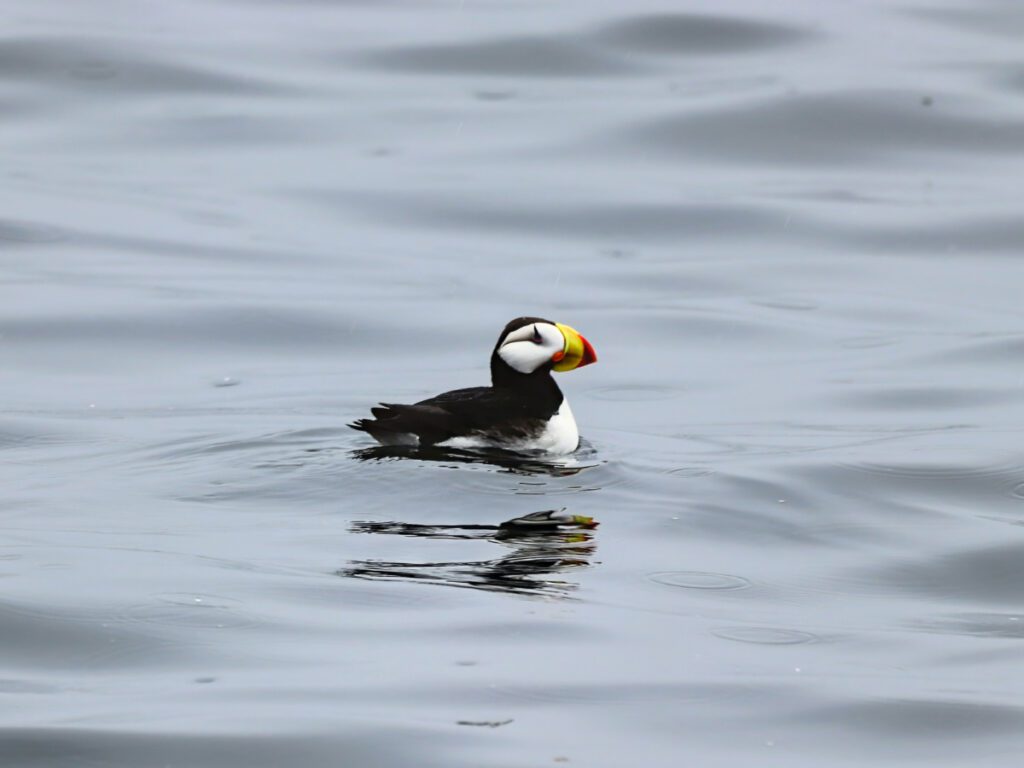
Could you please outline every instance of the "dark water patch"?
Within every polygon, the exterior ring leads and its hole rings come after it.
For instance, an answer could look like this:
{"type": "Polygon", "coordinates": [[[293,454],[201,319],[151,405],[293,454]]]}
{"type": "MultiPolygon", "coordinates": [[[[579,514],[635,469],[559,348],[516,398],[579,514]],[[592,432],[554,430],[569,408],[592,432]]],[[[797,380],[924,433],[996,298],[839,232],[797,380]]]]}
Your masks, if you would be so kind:
{"type": "Polygon", "coordinates": [[[612,280],[624,293],[657,296],[669,296],[675,299],[706,299],[710,296],[734,295],[742,289],[740,280],[733,276],[713,276],[699,266],[684,266],[676,256],[670,257],[672,261],[671,268],[667,270],[665,264],[645,259],[637,253],[619,248],[602,248],[598,250],[602,256],[622,262],[622,264],[606,264],[600,269],[576,274],[573,279],[584,283],[596,292],[603,281],[612,280]]]}
{"type": "Polygon", "coordinates": [[[789,311],[798,311],[803,312],[816,310],[820,305],[816,302],[808,299],[781,297],[769,298],[754,299],[750,301],[751,304],[771,309],[777,309],[789,311]]]}
{"type": "Polygon", "coordinates": [[[1012,91],[1019,93],[1024,96],[1024,68],[1019,67],[1015,67],[1000,78],[1000,82],[1012,91]]]}
{"type": "MultiPolygon", "coordinates": [[[[995,461],[954,462],[936,450],[930,455],[920,456],[912,449],[899,456],[898,460],[841,462],[840,466],[858,472],[910,481],[919,489],[922,482],[946,485],[952,482],[961,483],[973,494],[978,494],[986,489],[990,491],[997,486],[992,482],[1007,479],[1011,480],[1024,475],[1024,464],[1019,458],[1011,456],[995,461]]],[[[859,480],[854,478],[850,485],[860,484],[859,480]]],[[[838,483],[841,478],[834,478],[833,482],[838,483]]]]}
{"type": "Polygon", "coordinates": [[[360,60],[380,69],[413,73],[457,74],[484,76],[560,78],[610,77],[644,72],[634,57],[638,54],[682,56],[733,55],[796,44],[810,39],[813,35],[805,29],[766,21],[697,14],[652,14],[631,16],[605,25],[591,32],[544,35],[524,35],[486,40],[399,47],[374,51],[363,55],[360,60]]]}
{"type": "Polygon", "coordinates": [[[135,122],[126,128],[121,138],[123,142],[136,145],[156,144],[170,151],[188,152],[203,147],[213,148],[284,145],[333,138],[337,129],[314,125],[307,119],[245,112],[219,113],[215,114],[179,117],[164,116],[157,120],[135,122]]]}
{"type": "Polygon", "coordinates": [[[933,620],[917,622],[913,626],[930,632],[999,639],[1024,640],[1024,614],[990,613],[964,612],[933,620]]]}
{"type": "Polygon", "coordinates": [[[959,8],[954,4],[931,7],[924,3],[920,3],[915,7],[904,9],[904,13],[923,19],[934,21],[953,28],[958,32],[968,30],[982,34],[982,38],[990,36],[1003,37],[1016,42],[1024,35],[1024,18],[1015,2],[1003,0],[978,0],[959,8]]]}
{"type": "Polygon", "coordinates": [[[830,726],[876,738],[900,742],[915,742],[924,739],[946,742],[953,739],[978,738],[994,734],[1019,732],[1024,725],[1024,708],[1008,705],[941,699],[880,698],[872,701],[865,701],[836,706],[827,706],[805,714],[808,723],[830,726]]]}
{"type": "Polygon", "coordinates": [[[1010,543],[1000,543],[947,554],[934,553],[913,561],[878,568],[873,573],[876,580],[893,590],[970,603],[976,606],[1020,607],[1024,610],[1024,594],[1020,587],[1024,580],[1024,540],[1010,543]]]}
{"type": "Polygon", "coordinates": [[[1024,359],[1024,335],[1014,334],[990,334],[980,335],[969,342],[947,349],[929,356],[927,360],[932,363],[945,364],[970,364],[984,366],[994,366],[1013,365],[1024,359]]]}
{"type": "Polygon", "coordinates": [[[779,87],[779,77],[772,75],[743,75],[731,76],[719,74],[697,77],[692,73],[687,73],[686,79],[674,80],[668,84],[667,90],[672,96],[688,99],[700,99],[710,97],[718,99],[729,95],[739,98],[745,98],[755,94],[762,95],[779,87]]]}
{"type": "Polygon", "coordinates": [[[136,668],[182,656],[183,650],[176,648],[165,638],[133,628],[128,630],[115,624],[111,615],[111,623],[104,623],[100,614],[90,613],[87,618],[46,606],[34,607],[6,603],[0,605],[0,634],[5,662],[11,668],[77,669],[83,666],[106,670],[128,667],[136,668]]]}
{"type": "Polygon", "coordinates": [[[0,42],[0,81],[28,83],[34,86],[47,86],[61,89],[65,94],[73,92],[94,95],[98,93],[140,95],[205,94],[221,96],[264,94],[281,95],[284,90],[281,86],[247,75],[238,75],[201,68],[192,64],[165,62],[136,47],[129,49],[109,40],[101,44],[68,37],[34,37],[30,38],[9,38],[0,42]]]}
{"type": "Polygon", "coordinates": [[[567,35],[522,36],[426,45],[404,46],[378,50],[362,55],[359,60],[376,69],[414,74],[460,75],[478,77],[570,78],[590,78],[622,76],[637,72],[641,69],[626,58],[611,53],[583,37],[567,35]]]}
{"type": "Polygon", "coordinates": [[[207,766],[221,768],[276,768],[292,764],[310,768],[337,768],[341,754],[346,764],[370,768],[392,768],[399,765],[440,766],[447,768],[458,762],[450,750],[453,746],[447,737],[434,731],[429,737],[432,748],[424,752],[426,733],[407,725],[392,723],[385,727],[368,722],[357,726],[333,727],[327,732],[305,731],[274,734],[262,729],[224,730],[212,733],[203,731],[151,730],[136,725],[127,731],[102,726],[90,727],[49,726],[39,727],[8,725],[0,730],[0,763],[27,768],[132,766],[136,768],[166,768],[170,766],[207,766]]]}
{"type": "Polygon", "coordinates": [[[609,46],[637,53],[660,54],[683,56],[716,56],[758,51],[806,42],[814,36],[808,30],[775,22],[736,17],[696,14],[656,14],[652,15],[633,15],[605,26],[595,34],[596,39],[609,46]]]}
{"type": "MultiPolygon", "coordinates": [[[[307,309],[276,307],[246,307],[224,308],[198,306],[186,311],[165,313],[155,310],[140,314],[97,314],[75,317],[9,318],[4,321],[5,341],[8,346],[66,345],[95,344],[110,350],[158,344],[165,350],[171,345],[184,345],[191,349],[206,347],[221,350],[232,348],[342,349],[352,337],[351,323],[334,315],[307,309]]],[[[359,333],[360,344],[369,343],[369,330],[359,333]]]]}
{"type": "Polygon", "coordinates": [[[780,233],[788,228],[786,217],[768,210],[750,206],[702,204],[682,201],[676,204],[649,203],[589,204],[561,202],[545,205],[507,201],[498,204],[430,196],[331,191],[313,193],[313,197],[334,206],[368,215],[378,220],[383,216],[397,222],[436,226],[447,229],[511,232],[531,237],[562,237],[589,240],[643,243],[657,243],[666,241],[719,239],[727,232],[730,239],[758,238],[780,233]]]}
{"type": "Polygon", "coordinates": [[[5,694],[19,694],[42,695],[60,693],[63,689],[59,686],[27,680],[5,679],[0,679],[0,695],[5,694]]]}
{"type": "MultiPolygon", "coordinates": [[[[831,451],[886,444],[919,434],[937,431],[926,427],[915,429],[901,425],[896,428],[860,425],[852,427],[838,425],[832,428],[822,426],[793,423],[782,425],[751,424],[733,425],[727,430],[718,424],[700,424],[672,435],[672,439],[693,443],[703,449],[698,452],[688,452],[688,459],[700,461],[707,457],[728,455],[763,456],[777,456],[820,453],[831,451]]],[[[707,388],[694,388],[699,393],[707,388]]]]}
{"type": "MultiPolygon", "coordinates": [[[[687,344],[707,343],[717,348],[737,345],[744,346],[751,343],[767,344],[779,337],[779,330],[733,307],[722,305],[709,308],[677,302],[662,302],[659,297],[652,297],[651,301],[644,307],[610,305],[602,308],[609,316],[628,315],[634,333],[638,335],[646,333],[656,335],[671,334],[673,339],[685,339],[687,344]]],[[[788,341],[792,341],[798,331],[787,332],[788,341]]],[[[671,343],[666,342],[666,349],[672,349],[671,343]]]]}
{"type": "Polygon", "coordinates": [[[58,431],[50,427],[44,427],[36,420],[23,418],[19,419],[5,418],[0,423],[0,450],[15,450],[64,444],[86,442],[87,438],[65,431],[58,431]]]}
{"type": "Polygon", "coordinates": [[[33,100],[27,96],[23,96],[16,98],[8,96],[0,97],[0,115],[6,120],[11,121],[37,113],[42,105],[37,100],[33,100]]]}
{"type": "Polygon", "coordinates": [[[775,193],[773,196],[778,198],[816,203],[821,202],[838,204],[842,206],[852,205],[859,206],[894,205],[896,201],[889,194],[883,194],[876,190],[867,193],[861,189],[856,189],[816,185],[795,190],[775,193]]]}
{"type": "Polygon", "coordinates": [[[518,97],[518,92],[511,89],[505,89],[501,90],[495,89],[479,89],[473,92],[474,98],[481,101],[493,101],[497,102],[510,100],[518,97]]]}
{"type": "Polygon", "coordinates": [[[874,389],[842,394],[838,397],[845,405],[855,408],[875,409],[903,413],[911,411],[933,412],[939,409],[974,409],[999,406],[1024,398],[1024,394],[1018,388],[999,390],[942,386],[920,387],[898,387],[890,386],[884,389],[874,389]]]}
{"type": "Polygon", "coordinates": [[[229,244],[213,245],[190,239],[181,239],[179,231],[167,232],[167,237],[131,235],[114,229],[102,230],[74,229],[69,234],[76,242],[87,248],[107,249],[129,254],[136,258],[141,254],[167,258],[172,263],[219,263],[239,266],[276,265],[284,261],[296,264],[315,264],[321,260],[311,251],[271,249],[259,246],[229,244]]]}
{"type": "Polygon", "coordinates": [[[921,531],[930,531],[941,525],[982,518],[1019,525],[1023,511],[1015,502],[1014,489],[1024,477],[1024,468],[1014,459],[967,465],[944,460],[940,457],[913,457],[914,448],[909,447],[900,461],[878,461],[844,462],[834,466],[815,465],[794,470],[794,481],[827,490],[829,499],[823,508],[842,507],[852,501],[863,507],[854,515],[847,515],[847,520],[857,519],[877,529],[872,535],[889,539],[895,536],[913,541],[921,535],[910,529],[899,535],[898,525],[919,526],[921,531]]]}
{"type": "MultiPolygon", "coordinates": [[[[128,233],[117,228],[99,229],[69,228],[62,227],[62,240],[71,240],[77,248],[87,253],[108,250],[131,256],[134,272],[140,269],[140,256],[155,256],[164,257],[171,263],[247,265],[247,266],[279,264],[284,260],[294,263],[315,263],[319,260],[312,252],[278,249],[270,249],[260,246],[231,244],[213,245],[192,239],[182,239],[179,230],[166,230],[147,237],[128,233]]],[[[194,293],[207,293],[197,284],[190,284],[187,290],[194,293]]],[[[61,275],[63,280],[69,280],[70,275],[66,272],[61,275]]]]}
{"type": "Polygon", "coordinates": [[[979,117],[977,112],[966,108],[957,111],[922,107],[918,96],[909,92],[856,92],[787,96],[753,105],[658,119],[622,132],[620,145],[631,152],[656,150],[679,156],[704,156],[732,162],[758,162],[791,165],[836,165],[925,155],[943,152],[953,155],[1014,155],[1024,150],[1024,123],[1009,118],[979,117]]]}
{"type": "MultiPolygon", "coordinates": [[[[781,497],[770,498],[762,496],[727,497],[728,501],[721,501],[722,494],[710,494],[709,499],[697,502],[694,508],[681,512],[689,531],[697,530],[704,536],[731,541],[771,541],[777,546],[801,544],[805,546],[833,547],[840,546],[822,526],[823,520],[820,509],[781,497]]],[[[743,484],[716,474],[711,483],[724,482],[729,487],[737,488],[743,484]]]]}
{"type": "Polygon", "coordinates": [[[623,706],[639,703],[661,703],[682,702],[694,704],[711,702],[749,696],[761,698],[755,686],[726,682],[714,684],[687,682],[621,682],[561,684],[556,683],[508,686],[496,685],[493,690],[502,698],[542,704],[572,704],[602,706],[623,706]]]}
{"type": "Polygon", "coordinates": [[[682,514],[689,530],[697,530],[706,536],[746,541],[773,541],[776,545],[793,544],[824,546],[836,546],[823,533],[820,527],[829,517],[829,505],[816,494],[814,486],[799,482],[787,475],[784,481],[719,470],[703,487],[702,497],[688,503],[682,514]]]}
{"type": "Polygon", "coordinates": [[[1004,254],[1016,257],[1024,250],[1024,213],[1018,215],[999,217],[984,216],[957,221],[898,228],[885,227],[873,228],[862,227],[855,230],[837,231],[838,236],[854,244],[892,251],[923,253],[941,257],[961,255],[969,257],[975,254],[1004,254]]]}
{"type": "Polygon", "coordinates": [[[68,234],[60,228],[54,225],[36,222],[22,221],[7,219],[0,219],[0,243],[12,246],[21,245],[48,244],[62,241],[68,239],[68,234]]]}
{"type": "Polygon", "coordinates": [[[839,346],[846,349],[867,350],[897,345],[901,341],[896,337],[883,334],[871,334],[863,336],[857,336],[841,339],[838,341],[839,346]]]}

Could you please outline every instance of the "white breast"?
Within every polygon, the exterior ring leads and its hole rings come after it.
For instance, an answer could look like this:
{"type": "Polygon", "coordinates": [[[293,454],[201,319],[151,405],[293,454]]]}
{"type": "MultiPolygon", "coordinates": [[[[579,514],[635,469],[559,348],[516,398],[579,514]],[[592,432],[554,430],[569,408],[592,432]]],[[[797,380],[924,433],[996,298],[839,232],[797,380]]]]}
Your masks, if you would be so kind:
{"type": "Polygon", "coordinates": [[[577,425],[567,398],[563,398],[563,401],[558,411],[549,421],[544,431],[528,446],[523,447],[528,450],[538,450],[553,454],[567,454],[576,450],[579,444],[579,434],[577,425]]]}

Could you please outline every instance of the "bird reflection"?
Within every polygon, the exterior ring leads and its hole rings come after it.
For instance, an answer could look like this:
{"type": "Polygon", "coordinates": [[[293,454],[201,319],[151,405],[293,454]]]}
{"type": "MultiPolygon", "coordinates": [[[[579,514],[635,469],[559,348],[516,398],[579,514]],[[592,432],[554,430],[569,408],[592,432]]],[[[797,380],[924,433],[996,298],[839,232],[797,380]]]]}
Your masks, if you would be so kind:
{"type": "MultiPolygon", "coordinates": [[[[380,445],[351,451],[352,457],[362,461],[377,461],[407,459],[447,463],[451,465],[466,464],[485,464],[495,466],[506,472],[515,474],[532,475],[542,474],[557,477],[572,476],[594,465],[580,462],[580,451],[571,458],[553,459],[499,450],[481,451],[469,451],[435,447],[386,446],[380,445]]],[[[593,451],[583,451],[584,458],[593,451]]]]}
{"type": "Polygon", "coordinates": [[[337,575],[376,580],[398,580],[494,591],[567,598],[578,585],[555,576],[587,566],[596,548],[592,531],[598,525],[592,518],[567,514],[562,510],[546,510],[507,521],[499,525],[431,525],[390,522],[356,521],[350,527],[351,532],[395,535],[446,540],[488,540],[511,549],[504,556],[488,560],[414,563],[371,560],[350,561],[349,567],[339,570],[337,575]]]}

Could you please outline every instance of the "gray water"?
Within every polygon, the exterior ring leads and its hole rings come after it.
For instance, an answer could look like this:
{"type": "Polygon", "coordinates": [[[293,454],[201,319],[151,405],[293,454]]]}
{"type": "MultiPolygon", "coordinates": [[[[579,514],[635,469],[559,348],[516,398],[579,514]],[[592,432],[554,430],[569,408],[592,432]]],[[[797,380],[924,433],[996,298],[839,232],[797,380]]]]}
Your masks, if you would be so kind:
{"type": "Polygon", "coordinates": [[[0,761],[4,766],[261,767],[719,766],[1012,765],[1024,757],[1024,269],[1024,10],[1015,0],[820,2],[356,2],[9,0],[0,4],[0,265],[0,761]],[[575,326],[596,345],[600,364],[561,376],[586,444],[566,465],[375,456],[366,437],[343,426],[379,400],[407,401],[486,382],[489,350],[505,321],[532,313],[575,326]],[[521,534],[492,527],[531,512],[563,509],[600,525],[521,534]]]}

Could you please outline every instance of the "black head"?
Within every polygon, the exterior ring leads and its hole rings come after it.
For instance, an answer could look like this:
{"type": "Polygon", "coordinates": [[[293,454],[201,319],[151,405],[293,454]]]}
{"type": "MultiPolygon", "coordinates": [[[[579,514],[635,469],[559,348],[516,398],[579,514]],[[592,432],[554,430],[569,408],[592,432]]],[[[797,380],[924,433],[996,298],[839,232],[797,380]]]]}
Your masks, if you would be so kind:
{"type": "Polygon", "coordinates": [[[590,344],[575,329],[543,318],[535,317],[520,317],[509,322],[500,335],[491,357],[492,382],[496,386],[532,377],[548,377],[552,370],[565,371],[596,361],[596,356],[590,344]]]}

